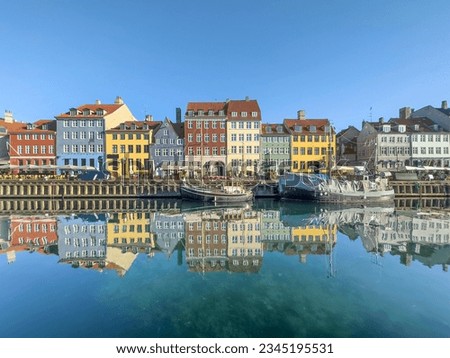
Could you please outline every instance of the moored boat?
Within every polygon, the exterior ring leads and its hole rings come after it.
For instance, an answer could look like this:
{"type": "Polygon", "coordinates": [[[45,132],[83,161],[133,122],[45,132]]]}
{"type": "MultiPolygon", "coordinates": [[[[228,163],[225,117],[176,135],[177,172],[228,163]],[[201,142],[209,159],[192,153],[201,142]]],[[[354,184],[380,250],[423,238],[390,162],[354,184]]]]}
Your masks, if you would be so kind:
{"type": "Polygon", "coordinates": [[[225,185],[220,188],[211,187],[207,186],[196,186],[185,183],[180,187],[181,195],[183,199],[193,200],[207,202],[215,202],[219,203],[230,202],[245,202],[253,200],[254,195],[252,191],[246,189],[242,186],[236,185],[225,185]]]}
{"type": "Polygon", "coordinates": [[[369,204],[384,202],[393,202],[395,194],[394,190],[390,187],[386,178],[379,178],[372,180],[366,176],[358,180],[341,180],[320,174],[287,173],[279,178],[279,191],[282,198],[296,199],[328,203],[353,204],[369,204]]]}

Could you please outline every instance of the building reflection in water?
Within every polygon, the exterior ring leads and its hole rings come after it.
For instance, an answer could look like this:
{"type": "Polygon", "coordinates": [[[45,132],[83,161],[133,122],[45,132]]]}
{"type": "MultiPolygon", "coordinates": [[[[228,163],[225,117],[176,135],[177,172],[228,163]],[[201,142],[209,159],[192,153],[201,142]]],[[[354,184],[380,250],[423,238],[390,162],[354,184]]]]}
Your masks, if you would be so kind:
{"type": "Polygon", "coordinates": [[[395,212],[393,208],[360,208],[337,210],[326,210],[315,208],[316,212],[304,211],[297,214],[289,208],[284,211],[282,207],[258,209],[247,207],[199,208],[180,209],[176,204],[163,209],[152,206],[127,211],[92,214],[30,215],[14,215],[0,217],[0,254],[4,255],[8,263],[15,263],[17,253],[23,251],[59,255],[59,261],[73,266],[99,270],[114,270],[121,276],[126,274],[140,253],[151,259],[160,253],[170,260],[175,253],[177,263],[186,265],[189,271],[205,273],[223,271],[257,273],[262,268],[264,252],[278,252],[288,255],[298,255],[300,263],[307,264],[309,255],[320,255],[327,258],[329,276],[335,276],[334,250],[337,245],[338,234],[353,240],[360,239],[365,250],[372,254],[373,261],[379,264],[382,257],[388,254],[400,257],[399,263],[409,266],[415,260],[429,267],[441,265],[446,272],[450,259],[450,216],[441,214],[420,214],[410,211],[395,212]]]}

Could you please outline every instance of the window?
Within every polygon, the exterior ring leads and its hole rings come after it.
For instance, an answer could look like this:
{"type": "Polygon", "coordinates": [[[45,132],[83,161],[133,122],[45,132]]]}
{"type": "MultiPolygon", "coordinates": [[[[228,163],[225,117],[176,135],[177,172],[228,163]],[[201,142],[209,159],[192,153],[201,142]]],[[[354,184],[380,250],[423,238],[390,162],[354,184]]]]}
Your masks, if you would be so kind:
{"type": "Polygon", "coordinates": [[[252,112],[252,117],[257,117],[258,116],[258,112],[252,112]]]}
{"type": "Polygon", "coordinates": [[[74,144],[73,146],[72,144],[72,151],[73,153],[77,153],[78,151],[78,145],[74,144]]]}
{"type": "Polygon", "coordinates": [[[133,147],[135,146],[131,145],[128,145],[128,153],[133,153],[133,147]]]}
{"type": "Polygon", "coordinates": [[[237,134],[232,134],[231,137],[231,141],[237,141],[237,134]]]}
{"type": "Polygon", "coordinates": [[[41,145],[41,154],[46,154],[46,146],[45,145],[41,145]]]}
{"type": "Polygon", "coordinates": [[[231,116],[233,117],[237,117],[237,112],[233,111],[232,113],[231,111],[231,116]]]}
{"type": "Polygon", "coordinates": [[[69,140],[69,132],[63,132],[63,139],[67,140],[68,138],[69,140]]]}
{"type": "Polygon", "coordinates": [[[202,138],[201,134],[197,134],[196,137],[196,142],[201,142],[202,140],[202,138]]]}
{"type": "Polygon", "coordinates": [[[247,117],[247,112],[241,112],[241,117],[247,117]]]}
{"type": "Polygon", "coordinates": [[[63,145],[63,151],[64,153],[68,153],[69,151],[69,145],[63,145]]]}
{"type": "Polygon", "coordinates": [[[72,132],[72,139],[78,139],[78,132],[72,132]]]}
{"type": "Polygon", "coordinates": [[[82,140],[86,139],[86,132],[82,131],[84,132],[80,132],[80,139],[84,139],[82,140]]]}
{"type": "Polygon", "coordinates": [[[119,153],[118,152],[118,146],[117,145],[113,145],[112,148],[112,152],[115,154],[119,153]]]}

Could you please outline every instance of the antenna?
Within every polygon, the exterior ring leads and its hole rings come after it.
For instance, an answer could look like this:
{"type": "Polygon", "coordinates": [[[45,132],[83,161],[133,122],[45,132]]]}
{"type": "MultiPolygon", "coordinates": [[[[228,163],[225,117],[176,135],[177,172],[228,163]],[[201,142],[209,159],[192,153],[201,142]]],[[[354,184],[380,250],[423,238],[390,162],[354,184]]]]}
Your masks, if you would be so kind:
{"type": "Polygon", "coordinates": [[[372,122],[372,107],[371,105],[369,114],[370,122],[372,122]]]}

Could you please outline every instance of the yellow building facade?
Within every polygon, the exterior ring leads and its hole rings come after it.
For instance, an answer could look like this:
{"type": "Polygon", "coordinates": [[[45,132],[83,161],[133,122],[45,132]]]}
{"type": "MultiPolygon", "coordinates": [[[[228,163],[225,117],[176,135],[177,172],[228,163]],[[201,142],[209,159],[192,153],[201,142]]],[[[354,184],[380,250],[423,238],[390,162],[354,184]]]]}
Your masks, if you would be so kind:
{"type": "Polygon", "coordinates": [[[336,138],[334,130],[327,119],[299,119],[293,120],[289,119],[285,119],[284,124],[290,134],[291,154],[291,164],[290,168],[291,172],[304,173],[327,173],[335,164],[336,142],[336,138]]]}
{"type": "Polygon", "coordinates": [[[138,176],[147,176],[151,174],[151,169],[150,146],[153,142],[153,133],[161,124],[161,122],[155,121],[135,121],[131,122],[123,122],[116,127],[105,131],[106,147],[106,167],[113,177],[130,178],[138,176]]]}

